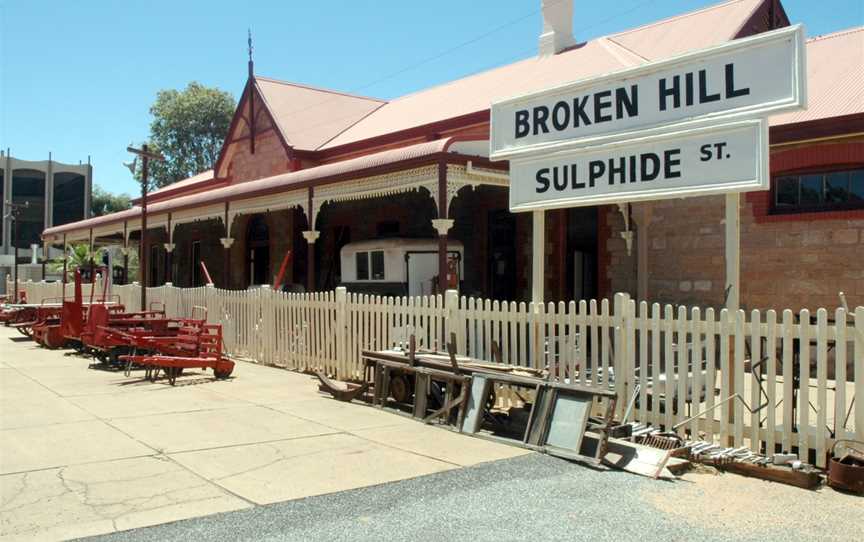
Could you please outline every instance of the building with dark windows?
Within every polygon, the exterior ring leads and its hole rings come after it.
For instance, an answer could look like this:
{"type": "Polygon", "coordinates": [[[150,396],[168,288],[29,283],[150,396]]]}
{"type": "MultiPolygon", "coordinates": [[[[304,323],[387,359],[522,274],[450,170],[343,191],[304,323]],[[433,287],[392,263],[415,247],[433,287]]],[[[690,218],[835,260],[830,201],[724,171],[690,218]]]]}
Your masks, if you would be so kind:
{"type": "MultiPolygon", "coordinates": [[[[45,229],[55,226],[60,226],[90,218],[90,200],[92,177],[92,167],[89,163],[83,164],[66,164],[52,160],[34,161],[21,160],[10,155],[8,151],[0,151],[0,201],[2,205],[2,219],[0,223],[0,274],[7,272],[14,262],[14,248],[18,247],[19,263],[25,264],[33,260],[32,246],[38,245],[36,257],[40,262],[43,257],[56,257],[61,253],[59,248],[51,249],[51,254],[45,255],[41,236],[45,229]],[[17,208],[17,228],[13,228],[12,208],[17,208]]],[[[34,276],[26,269],[19,269],[22,278],[42,278],[40,264],[38,276],[34,276]]]]}

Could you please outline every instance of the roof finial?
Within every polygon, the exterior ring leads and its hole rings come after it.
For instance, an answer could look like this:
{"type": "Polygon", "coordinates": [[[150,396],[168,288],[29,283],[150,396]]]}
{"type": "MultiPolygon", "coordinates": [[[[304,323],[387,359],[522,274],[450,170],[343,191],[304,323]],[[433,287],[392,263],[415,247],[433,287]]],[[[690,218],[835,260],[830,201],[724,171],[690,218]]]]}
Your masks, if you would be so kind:
{"type": "Polygon", "coordinates": [[[249,77],[252,78],[254,73],[253,50],[251,28],[247,28],[248,36],[247,40],[248,46],[248,65],[249,77]]]}

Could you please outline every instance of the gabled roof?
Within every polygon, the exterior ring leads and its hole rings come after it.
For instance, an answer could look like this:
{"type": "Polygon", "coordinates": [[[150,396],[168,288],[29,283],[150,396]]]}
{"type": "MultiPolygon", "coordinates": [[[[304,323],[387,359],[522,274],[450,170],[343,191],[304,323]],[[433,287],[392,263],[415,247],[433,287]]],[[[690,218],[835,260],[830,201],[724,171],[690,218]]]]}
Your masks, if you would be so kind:
{"type": "Polygon", "coordinates": [[[732,0],[723,3],[616,34],[595,39],[575,48],[552,56],[531,58],[427,89],[390,101],[322,146],[322,150],[329,149],[417,127],[488,110],[493,101],[531,92],[580,79],[599,75],[688,51],[713,46],[733,39],[765,0],[732,0]]]}
{"type": "Polygon", "coordinates": [[[316,150],[343,131],[383,105],[384,101],[372,98],[363,97],[256,76],[255,81],[258,91],[271,114],[286,143],[291,147],[298,150],[316,150]]]}
{"type": "Polygon", "coordinates": [[[770,118],[770,125],[778,126],[864,113],[864,27],[858,27],[813,38],[807,41],[807,80],[808,106],[806,110],[777,115],[770,118]]]}

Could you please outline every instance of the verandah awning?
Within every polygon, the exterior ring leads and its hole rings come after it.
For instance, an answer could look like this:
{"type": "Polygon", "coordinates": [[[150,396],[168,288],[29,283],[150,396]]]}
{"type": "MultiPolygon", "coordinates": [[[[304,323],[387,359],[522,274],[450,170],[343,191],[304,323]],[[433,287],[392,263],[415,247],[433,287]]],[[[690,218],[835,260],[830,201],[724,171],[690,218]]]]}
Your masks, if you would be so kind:
{"type": "MultiPolygon", "coordinates": [[[[309,187],[332,184],[387,173],[431,163],[440,158],[446,158],[451,145],[459,138],[449,137],[380,152],[329,164],[322,165],[257,180],[240,183],[153,203],[148,206],[148,227],[158,227],[166,225],[168,213],[172,214],[172,224],[223,216],[225,202],[231,202],[231,208],[239,207],[250,212],[254,209],[266,210],[267,201],[273,202],[276,195],[283,209],[296,204],[305,208],[309,187]],[[256,205],[256,201],[261,201],[262,205],[256,205]]],[[[92,230],[94,237],[123,233],[125,223],[127,231],[137,231],[140,227],[141,208],[136,206],[127,210],[46,229],[42,236],[45,241],[60,241],[65,235],[67,240],[88,239],[92,230]]]]}

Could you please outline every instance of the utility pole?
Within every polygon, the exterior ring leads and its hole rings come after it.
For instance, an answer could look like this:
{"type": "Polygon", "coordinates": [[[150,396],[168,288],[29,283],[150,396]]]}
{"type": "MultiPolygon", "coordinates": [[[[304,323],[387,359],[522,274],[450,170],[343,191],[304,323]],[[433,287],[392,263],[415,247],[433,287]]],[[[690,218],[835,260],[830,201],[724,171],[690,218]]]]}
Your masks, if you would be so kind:
{"type": "Polygon", "coordinates": [[[18,220],[19,216],[22,210],[28,208],[30,202],[26,201],[22,203],[14,203],[8,199],[6,203],[10,209],[8,217],[11,217],[12,231],[12,241],[14,248],[13,281],[13,303],[17,303],[19,290],[18,287],[18,255],[19,257],[18,220]]]}
{"type": "Polygon", "coordinates": [[[147,144],[143,144],[141,149],[136,149],[129,145],[126,150],[142,158],[142,199],[141,206],[142,210],[141,223],[141,229],[139,243],[139,275],[141,282],[141,311],[147,310],[146,305],[146,293],[148,282],[148,266],[146,246],[147,226],[147,200],[149,180],[148,176],[149,160],[165,160],[160,154],[149,152],[147,144]]]}

